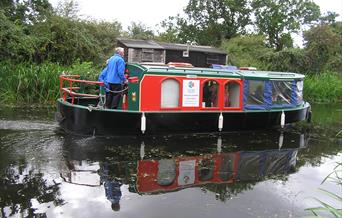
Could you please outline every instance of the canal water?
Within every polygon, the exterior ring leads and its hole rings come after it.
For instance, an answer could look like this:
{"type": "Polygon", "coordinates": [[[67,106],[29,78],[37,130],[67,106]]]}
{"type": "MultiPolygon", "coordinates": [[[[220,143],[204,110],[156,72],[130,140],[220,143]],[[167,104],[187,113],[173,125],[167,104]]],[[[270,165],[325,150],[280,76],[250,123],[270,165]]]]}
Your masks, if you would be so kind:
{"type": "MultiPolygon", "coordinates": [[[[305,123],[280,129],[252,132],[234,132],[222,134],[176,135],[152,137],[105,137],[68,135],[62,132],[53,118],[54,109],[26,109],[0,108],[0,217],[68,217],[72,218],[103,217],[133,217],[164,218],[185,217],[190,218],[215,217],[301,217],[313,214],[304,209],[321,206],[320,201],[340,209],[342,204],[321,189],[341,196],[341,187],[331,179],[325,179],[342,160],[342,119],[342,105],[313,105],[313,122],[309,125],[305,123]]],[[[327,217],[334,217],[329,213],[320,213],[327,217]]]]}

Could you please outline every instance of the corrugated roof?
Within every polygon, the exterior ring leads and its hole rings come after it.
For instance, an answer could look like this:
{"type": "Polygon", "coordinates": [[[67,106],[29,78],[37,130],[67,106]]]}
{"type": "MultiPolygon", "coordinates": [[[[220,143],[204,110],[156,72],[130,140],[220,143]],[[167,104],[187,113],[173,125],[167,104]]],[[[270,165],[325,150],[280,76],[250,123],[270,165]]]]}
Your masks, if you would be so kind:
{"type": "MultiPolygon", "coordinates": [[[[142,48],[155,49],[176,50],[184,51],[187,50],[187,44],[169,43],[161,42],[157,42],[150,40],[133,39],[129,39],[119,38],[117,40],[126,46],[130,48],[142,48]]],[[[227,54],[227,53],[214,47],[208,46],[190,45],[189,49],[190,51],[194,51],[212,53],[223,54],[227,54]]]]}
{"type": "MultiPolygon", "coordinates": [[[[227,53],[214,47],[209,46],[191,45],[190,44],[189,50],[192,51],[204,52],[213,53],[223,54],[227,54],[227,53]]],[[[162,42],[158,42],[161,46],[168,50],[187,50],[187,44],[169,43],[162,42]]]]}
{"type": "Polygon", "coordinates": [[[132,39],[127,39],[119,38],[117,40],[126,46],[130,48],[139,48],[156,49],[163,49],[165,48],[161,46],[155,42],[151,40],[132,39]]]}

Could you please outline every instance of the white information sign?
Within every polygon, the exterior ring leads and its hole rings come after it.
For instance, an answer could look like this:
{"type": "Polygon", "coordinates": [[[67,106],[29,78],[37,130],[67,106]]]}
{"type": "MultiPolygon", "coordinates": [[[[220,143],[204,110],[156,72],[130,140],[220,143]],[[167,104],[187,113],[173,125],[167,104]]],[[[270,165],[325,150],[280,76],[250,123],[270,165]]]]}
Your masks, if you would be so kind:
{"type": "Polygon", "coordinates": [[[183,96],[182,106],[185,107],[199,107],[199,101],[200,85],[200,81],[198,80],[183,80],[183,96]]]}

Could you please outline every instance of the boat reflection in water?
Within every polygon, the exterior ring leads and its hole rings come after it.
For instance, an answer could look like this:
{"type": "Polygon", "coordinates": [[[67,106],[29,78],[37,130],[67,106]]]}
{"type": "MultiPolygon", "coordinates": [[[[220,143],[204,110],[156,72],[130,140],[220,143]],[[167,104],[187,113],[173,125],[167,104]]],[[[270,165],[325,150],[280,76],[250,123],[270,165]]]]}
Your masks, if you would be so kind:
{"type": "Polygon", "coordinates": [[[201,136],[158,139],[154,138],[146,139],[124,140],[120,139],[114,146],[112,140],[93,138],[67,141],[69,153],[67,159],[68,170],[61,175],[65,182],[89,186],[104,186],[106,198],[112,203],[112,209],[116,211],[120,209],[120,200],[122,196],[121,185],[126,184],[130,192],[141,194],[160,194],[192,187],[199,187],[204,191],[216,192],[216,198],[224,201],[244,190],[250,189],[259,181],[270,179],[285,179],[288,174],[294,172],[300,166],[296,166],[297,155],[300,148],[306,148],[308,134],[282,133],[274,131],[265,133],[238,133],[219,136],[211,135],[205,137],[201,136]],[[133,145],[139,140],[141,145],[133,145]]]}

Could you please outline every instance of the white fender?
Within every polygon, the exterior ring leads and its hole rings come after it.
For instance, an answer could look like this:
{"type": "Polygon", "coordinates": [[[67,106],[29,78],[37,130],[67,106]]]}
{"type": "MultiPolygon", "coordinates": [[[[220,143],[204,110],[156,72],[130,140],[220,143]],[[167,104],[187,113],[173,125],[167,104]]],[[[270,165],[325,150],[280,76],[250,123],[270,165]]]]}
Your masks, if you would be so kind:
{"type": "Polygon", "coordinates": [[[223,127],[223,116],[221,111],[218,122],[218,127],[219,131],[222,131],[223,127]]]}
{"type": "Polygon", "coordinates": [[[281,128],[283,128],[285,124],[285,115],[284,111],[282,111],[281,116],[280,122],[281,128]]]}
{"type": "Polygon", "coordinates": [[[305,138],[304,134],[301,134],[300,137],[300,148],[304,148],[305,146],[305,138]]]}
{"type": "Polygon", "coordinates": [[[283,133],[282,131],[279,137],[279,139],[278,146],[280,150],[283,145],[284,136],[283,133]]]}
{"type": "Polygon", "coordinates": [[[145,147],[144,140],[141,144],[140,151],[140,158],[143,159],[145,155],[145,147]]]}
{"type": "Polygon", "coordinates": [[[141,130],[143,134],[145,133],[146,129],[146,118],[144,113],[143,111],[141,118],[141,130]]]}
{"type": "Polygon", "coordinates": [[[217,140],[217,149],[218,153],[221,153],[222,149],[222,139],[220,135],[217,140]]]}

